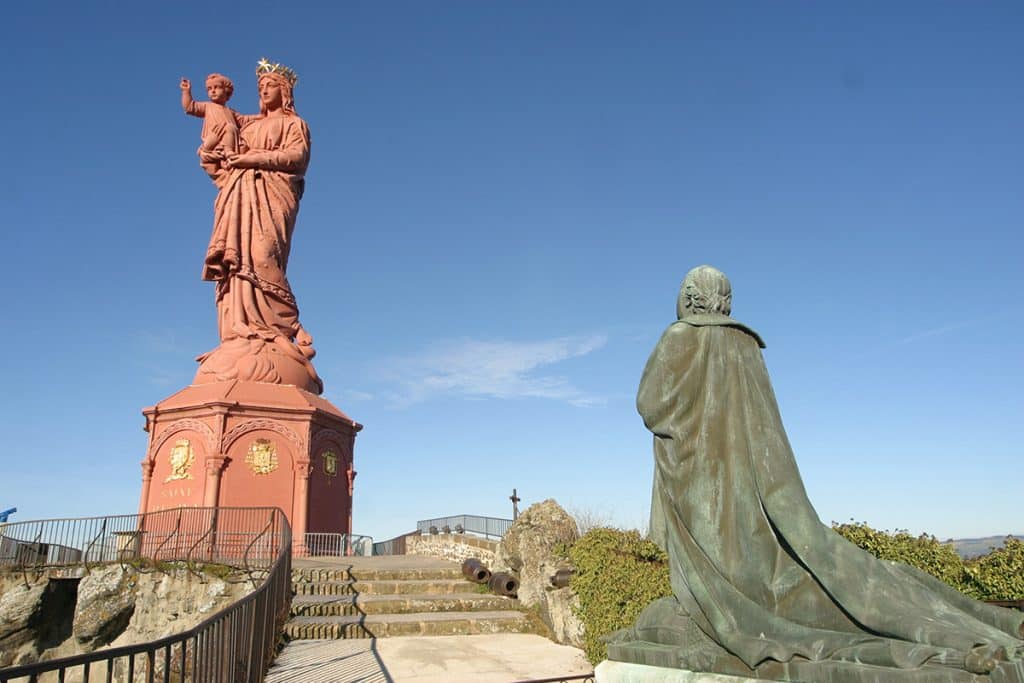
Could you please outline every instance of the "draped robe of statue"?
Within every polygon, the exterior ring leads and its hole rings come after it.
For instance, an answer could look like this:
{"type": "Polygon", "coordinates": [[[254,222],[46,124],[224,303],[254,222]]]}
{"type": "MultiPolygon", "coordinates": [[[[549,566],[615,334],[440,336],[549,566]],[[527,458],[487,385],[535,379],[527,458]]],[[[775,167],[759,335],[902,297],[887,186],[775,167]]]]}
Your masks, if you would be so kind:
{"type": "Polygon", "coordinates": [[[203,279],[215,281],[220,346],[199,358],[201,364],[196,383],[234,379],[294,384],[319,394],[323,387],[310,361],[314,354],[310,338],[299,324],[297,303],[285,274],[310,151],[309,129],[303,120],[292,112],[278,116],[246,117],[250,122],[240,132],[248,152],[260,155],[259,168],[228,169],[216,180],[219,190],[215,203],[214,227],[203,270],[203,279]]]}
{"type": "Polygon", "coordinates": [[[882,561],[851,544],[819,521],[804,489],[783,425],[760,349],[764,345],[756,333],[724,314],[685,314],[662,335],[644,370],[637,398],[638,411],[654,437],[655,467],[651,524],[652,538],[668,552],[673,596],[651,604],[634,627],[610,636],[609,659],[780,680],[876,682],[1024,681],[1021,656],[1023,614],[970,599],[932,577],[901,563],[882,561]],[[988,675],[975,675],[987,656],[989,662],[1009,658],[988,675]]]}

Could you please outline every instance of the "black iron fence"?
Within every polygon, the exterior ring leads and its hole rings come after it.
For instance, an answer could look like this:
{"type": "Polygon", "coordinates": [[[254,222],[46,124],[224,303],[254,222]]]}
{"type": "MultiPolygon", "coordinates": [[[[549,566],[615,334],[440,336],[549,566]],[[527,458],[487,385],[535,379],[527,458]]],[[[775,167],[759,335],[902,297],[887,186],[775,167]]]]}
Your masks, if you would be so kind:
{"type": "Polygon", "coordinates": [[[277,508],[177,508],[139,515],[29,521],[10,523],[0,526],[0,567],[33,568],[37,569],[135,560],[201,562],[252,568],[267,568],[275,561],[282,548],[282,537],[291,533],[284,515],[277,508]]]}
{"type": "Polygon", "coordinates": [[[0,683],[75,680],[182,683],[259,683],[276,653],[280,631],[288,615],[291,598],[291,531],[284,513],[276,508],[184,508],[141,515],[12,523],[0,528],[0,569],[26,572],[80,565],[87,571],[94,562],[211,562],[246,569],[256,585],[254,592],[185,632],[151,642],[119,647],[58,659],[0,669],[0,683]]]}
{"type": "Polygon", "coordinates": [[[421,533],[470,533],[482,535],[488,538],[493,537],[502,538],[514,521],[510,519],[497,518],[473,515],[456,515],[445,517],[417,521],[417,530],[421,533]]]}

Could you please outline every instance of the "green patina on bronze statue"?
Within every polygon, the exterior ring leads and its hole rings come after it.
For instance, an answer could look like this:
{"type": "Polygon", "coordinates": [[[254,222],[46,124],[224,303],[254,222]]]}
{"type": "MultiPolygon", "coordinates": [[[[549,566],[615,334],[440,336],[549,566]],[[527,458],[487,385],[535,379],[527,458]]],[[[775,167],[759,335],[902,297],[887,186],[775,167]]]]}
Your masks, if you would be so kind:
{"type": "Polygon", "coordinates": [[[679,293],[678,320],[663,333],[644,370],[637,398],[638,411],[654,437],[655,468],[651,521],[651,536],[668,552],[673,596],[651,603],[632,628],[609,635],[609,660],[786,681],[871,683],[1024,683],[1024,614],[972,600],[930,576],[901,563],[882,561],[856,547],[821,523],[806,494],[783,425],[761,351],[765,345],[754,331],[731,318],[731,286],[723,273],[706,265],[689,272],[679,293]]]}

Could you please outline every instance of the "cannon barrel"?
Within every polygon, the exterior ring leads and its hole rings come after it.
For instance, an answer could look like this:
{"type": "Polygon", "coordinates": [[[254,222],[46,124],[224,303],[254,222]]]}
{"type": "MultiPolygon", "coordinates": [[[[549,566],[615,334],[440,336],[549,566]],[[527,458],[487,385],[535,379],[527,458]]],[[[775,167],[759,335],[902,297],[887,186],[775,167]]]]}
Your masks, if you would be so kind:
{"type": "Polygon", "coordinates": [[[563,588],[568,586],[571,578],[575,573],[575,567],[564,567],[557,570],[550,578],[550,583],[557,588],[563,588]]]}
{"type": "Polygon", "coordinates": [[[489,581],[492,575],[489,569],[484,566],[478,558],[469,558],[464,561],[462,565],[462,573],[468,580],[476,583],[485,584],[489,581]]]}
{"type": "Polygon", "coordinates": [[[492,592],[498,595],[512,597],[516,597],[519,585],[519,581],[510,574],[502,572],[492,574],[488,584],[492,592]]]}

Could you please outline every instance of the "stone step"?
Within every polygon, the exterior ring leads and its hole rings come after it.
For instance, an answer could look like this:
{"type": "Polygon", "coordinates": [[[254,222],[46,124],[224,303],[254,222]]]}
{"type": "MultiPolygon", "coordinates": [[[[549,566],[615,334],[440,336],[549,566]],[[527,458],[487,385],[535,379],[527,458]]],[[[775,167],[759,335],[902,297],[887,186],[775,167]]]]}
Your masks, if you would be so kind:
{"type": "Polygon", "coordinates": [[[356,567],[339,567],[335,568],[292,568],[292,583],[309,582],[334,582],[354,580],[366,581],[425,580],[429,579],[444,580],[464,579],[463,575],[459,567],[433,568],[378,568],[356,567]]]}
{"type": "Polygon", "coordinates": [[[462,612],[510,610],[520,610],[520,603],[516,600],[500,596],[475,593],[452,593],[448,594],[368,595],[297,595],[292,599],[291,612],[292,616],[330,616],[372,614],[402,614],[432,612],[438,613],[451,611],[462,612]]]}
{"type": "Polygon", "coordinates": [[[477,584],[458,579],[421,579],[399,580],[395,580],[298,582],[293,584],[293,589],[296,595],[348,595],[352,594],[369,595],[421,594],[439,594],[468,593],[477,591],[477,584]]]}
{"type": "Polygon", "coordinates": [[[285,623],[284,632],[289,639],[296,640],[386,637],[432,635],[470,635],[504,633],[536,633],[537,629],[533,621],[520,611],[499,611],[470,612],[460,611],[438,613],[428,612],[417,613],[346,616],[296,616],[285,623]]]}

